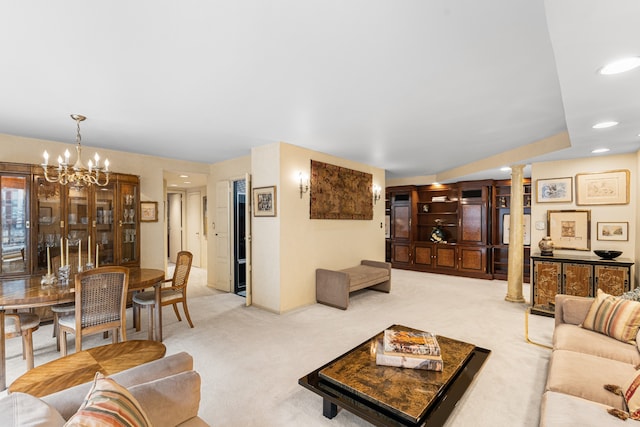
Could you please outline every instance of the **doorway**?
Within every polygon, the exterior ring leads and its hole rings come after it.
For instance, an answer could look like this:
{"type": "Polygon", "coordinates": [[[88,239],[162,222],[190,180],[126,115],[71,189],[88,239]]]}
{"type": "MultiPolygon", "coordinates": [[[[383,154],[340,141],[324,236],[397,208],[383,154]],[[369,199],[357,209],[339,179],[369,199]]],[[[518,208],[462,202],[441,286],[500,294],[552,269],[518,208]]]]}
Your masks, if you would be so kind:
{"type": "Polygon", "coordinates": [[[182,193],[168,193],[167,196],[168,203],[167,216],[167,230],[168,234],[167,257],[171,263],[175,263],[177,253],[183,249],[183,200],[182,193]]]}
{"type": "Polygon", "coordinates": [[[234,267],[234,293],[242,296],[246,296],[246,230],[245,222],[246,194],[246,182],[243,178],[242,180],[233,181],[233,227],[234,233],[233,237],[234,249],[233,263],[234,267]]]}

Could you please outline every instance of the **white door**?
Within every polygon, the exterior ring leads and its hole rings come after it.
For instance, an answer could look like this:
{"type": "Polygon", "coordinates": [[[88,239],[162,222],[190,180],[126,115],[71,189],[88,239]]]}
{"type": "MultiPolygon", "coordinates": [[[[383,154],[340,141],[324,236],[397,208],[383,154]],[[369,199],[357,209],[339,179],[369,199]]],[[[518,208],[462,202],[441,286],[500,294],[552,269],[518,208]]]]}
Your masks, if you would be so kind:
{"type": "Polygon", "coordinates": [[[201,221],[202,215],[201,192],[192,192],[187,194],[187,205],[186,214],[187,218],[186,225],[187,232],[186,239],[186,244],[187,250],[191,252],[193,256],[192,266],[196,267],[200,267],[201,253],[201,233],[202,225],[201,221]]]}
{"type": "Polygon", "coordinates": [[[167,195],[168,199],[168,214],[169,220],[168,224],[169,230],[168,229],[169,239],[169,261],[175,264],[177,253],[182,250],[182,194],[178,193],[170,193],[167,195]]]}
{"type": "Polygon", "coordinates": [[[216,183],[216,194],[215,221],[213,229],[215,241],[216,254],[215,265],[215,288],[225,291],[231,292],[231,266],[229,233],[230,225],[230,211],[229,213],[231,192],[229,181],[220,181],[216,183]]]}
{"type": "Polygon", "coordinates": [[[246,305],[249,306],[252,304],[252,282],[251,245],[251,219],[252,205],[251,177],[249,174],[245,174],[246,189],[245,218],[245,239],[246,261],[246,305]]]}

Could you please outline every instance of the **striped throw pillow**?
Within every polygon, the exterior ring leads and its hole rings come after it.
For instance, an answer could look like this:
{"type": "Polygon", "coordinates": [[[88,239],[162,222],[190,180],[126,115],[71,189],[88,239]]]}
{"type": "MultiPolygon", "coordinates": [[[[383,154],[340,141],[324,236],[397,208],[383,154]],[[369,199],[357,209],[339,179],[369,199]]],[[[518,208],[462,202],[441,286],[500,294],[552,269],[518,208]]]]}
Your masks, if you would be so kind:
{"type": "Polygon", "coordinates": [[[585,328],[604,334],[621,341],[631,344],[635,343],[637,333],[640,327],[640,302],[632,301],[609,295],[599,289],[597,295],[582,325],[585,328]]]}
{"type": "Polygon", "coordinates": [[[64,426],[83,427],[126,427],[151,426],[149,419],[139,404],[127,389],[118,384],[113,380],[103,376],[99,371],[95,377],[93,385],[79,409],[67,422],[64,426]]]}
{"type": "Polygon", "coordinates": [[[640,371],[636,371],[632,378],[627,382],[622,390],[624,394],[623,396],[627,405],[627,410],[628,408],[630,418],[636,420],[640,420],[640,371]]]}

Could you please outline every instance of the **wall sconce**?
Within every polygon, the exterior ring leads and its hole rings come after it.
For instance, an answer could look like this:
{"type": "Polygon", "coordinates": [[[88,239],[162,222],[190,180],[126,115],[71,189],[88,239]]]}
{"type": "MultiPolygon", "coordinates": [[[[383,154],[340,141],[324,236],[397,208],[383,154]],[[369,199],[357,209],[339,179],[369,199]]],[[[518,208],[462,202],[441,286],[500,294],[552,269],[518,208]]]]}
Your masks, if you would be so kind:
{"type": "Polygon", "coordinates": [[[309,180],[307,176],[301,172],[299,174],[299,180],[300,198],[302,199],[303,195],[309,191],[309,180]]]}
{"type": "Polygon", "coordinates": [[[377,185],[373,185],[372,188],[374,205],[376,204],[379,199],[380,201],[381,195],[381,187],[377,185]]]}

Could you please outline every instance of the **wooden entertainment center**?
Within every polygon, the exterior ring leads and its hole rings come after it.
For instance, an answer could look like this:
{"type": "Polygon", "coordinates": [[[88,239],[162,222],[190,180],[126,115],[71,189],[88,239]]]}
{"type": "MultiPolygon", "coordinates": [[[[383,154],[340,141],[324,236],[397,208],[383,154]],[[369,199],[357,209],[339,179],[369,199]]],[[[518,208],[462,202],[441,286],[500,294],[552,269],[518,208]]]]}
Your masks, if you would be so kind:
{"type": "MultiPolygon", "coordinates": [[[[484,180],[435,185],[386,187],[386,213],[390,227],[387,242],[387,260],[396,268],[490,279],[507,279],[508,238],[505,234],[505,218],[510,212],[510,202],[511,180],[484,180]]],[[[523,199],[525,215],[530,214],[531,198],[530,178],[523,181],[523,199]]],[[[524,247],[524,280],[528,282],[530,274],[529,262],[530,244],[524,247]]]]}

